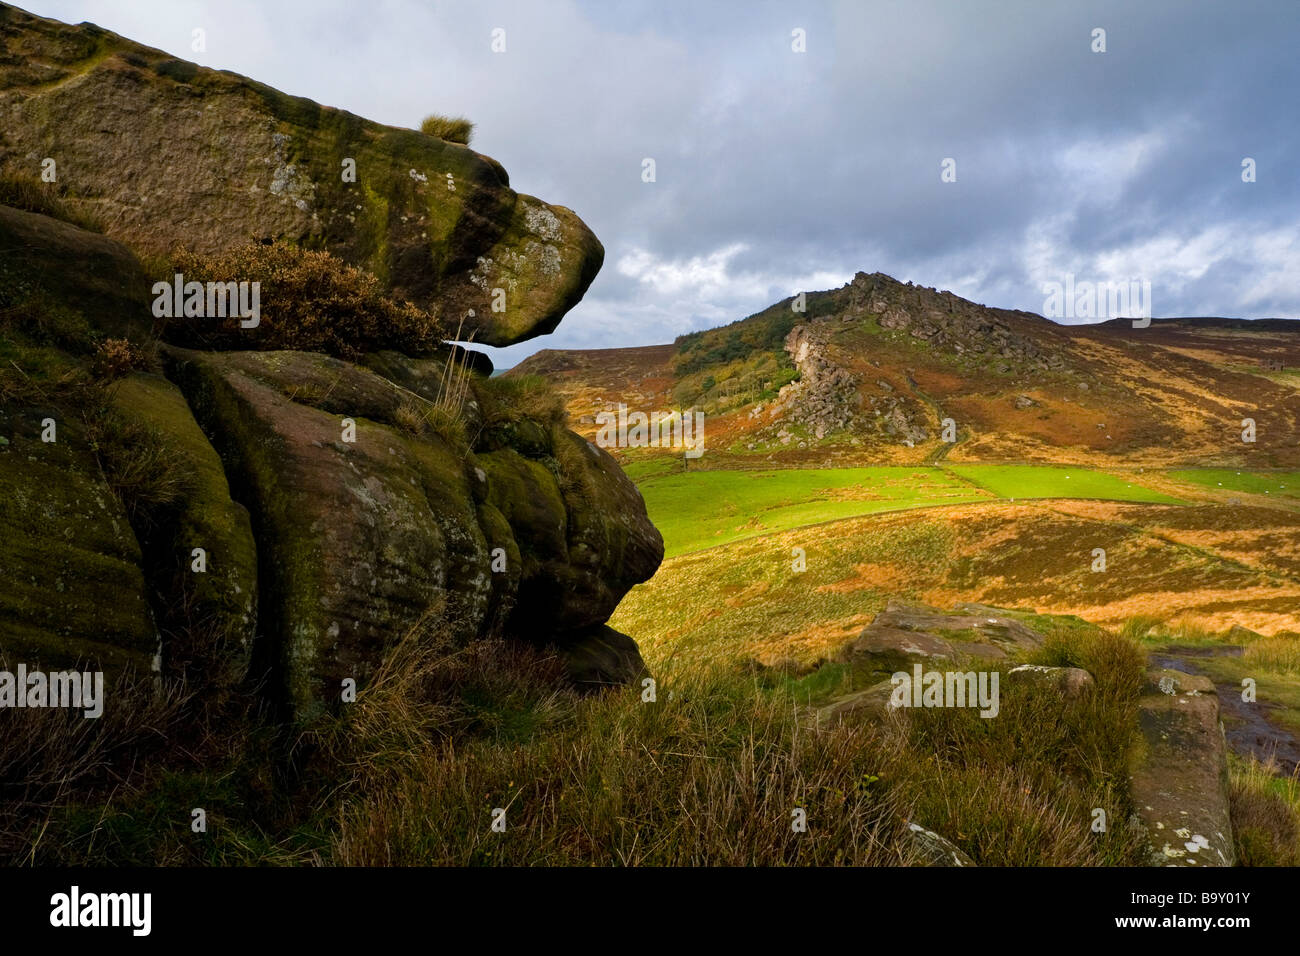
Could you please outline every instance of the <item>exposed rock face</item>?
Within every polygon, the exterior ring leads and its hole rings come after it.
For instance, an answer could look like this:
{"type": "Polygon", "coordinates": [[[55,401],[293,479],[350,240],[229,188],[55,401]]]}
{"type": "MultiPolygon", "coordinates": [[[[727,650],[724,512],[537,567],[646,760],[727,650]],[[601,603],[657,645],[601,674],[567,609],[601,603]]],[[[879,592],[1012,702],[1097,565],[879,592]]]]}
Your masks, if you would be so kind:
{"type": "Polygon", "coordinates": [[[199,253],[215,253],[264,237],[281,238],[327,249],[376,275],[401,297],[437,312],[453,330],[464,319],[462,337],[500,346],[549,332],[584,293],[603,261],[603,248],[573,211],[513,192],[501,164],[464,146],[377,123],[271,89],[244,77],[197,66],[88,24],[69,26],[0,3],[0,172],[40,175],[42,159],[53,158],[68,202],[94,215],[111,235],[146,253],[165,255],[180,241],[199,253]],[[504,290],[505,312],[492,311],[496,289],[504,290]],[[355,161],[355,182],[345,176],[347,160],[355,161]]]}
{"type": "Polygon", "coordinates": [[[6,504],[0,514],[0,575],[6,584],[0,590],[0,661],[49,669],[67,667],[89,660],[98,661],[107,670],[129,665],[146,674],[153,668],[160,640],[147,597],[141,550],[121,504],[106,487],[84,430],[74,417],[52,404],[0,407],[0,494],[6,504]],[[58,441],[42,442],[42,421],[56,419],[58,441]]]}
{"type": "MultiPolygon", "coordinates": [[[[153,320],[146,307],[148,290],[147,280],[135,255],[121,243],[52,218],[0,205],[0,309],[15,307],[29,297],[39,295],[85,315],[94,317],[94,329],[107,335],[120,336],[148,332],[153,320]]],[[[87,352],[94,347],[96,337],[88,321],[78,342],[63,342],[66,348],[87,352]]]]}
{"type": "Polygon", "coordinates": [[[893,386],[883,380],[876,383],[886,394],[870,398],[871,416],[864,415],[864,402],[857,377],[836,361],[829,345],[833,330],[828,320],[816,320],[792,329],[783,344],[800,373],[800,378],[781,388],[779,399],[789,420],[807,426],[819,440],[836,431],[871,428],[892,439],[913,446],[929,439],[924,412],[918,401],[894,393],[893,386]]]}
{"type": "Polygon", "coordinates": [[[807,425],[819,440],[830,432],[849,427],[861,402],[856,377],[838,365],[827,355],[825,347],[829,330],[823,323],[813,323],[794,327],[783,344],[801,374],[799,379],[782,388],[780,399],[788,408],[790,420],[807,425]]]}
{"type": "Polygon", "coordinates": [[[124,419],[157,431],[188,482],[181,500],[160,517],[163,527],[141,526],[138,531],[155,592],[184,598],[163,603],[160,626],[169,629],[204,627],[214,660],[177,661],[179,651],[164,633],[161,664],[176,672],[191,673],[195,665],[204,669],[203,679],[217,686],[233,686],[248,676],[258,621],[257,568],[258,553],[246,508],[232,499],[222,462],[199,427],[178,387],[160,376],[135,373],[114,384],[112,398],[114,408],[124,419]],[[196,560],[203,571],[195,572],[196,560]]]}
{"type": "MultiPolygon", "coordinates": [[[[237,488],[253,512],[263,550],[264,627],[285,637],[280,659],[288,699],[298,715],[309,715],[332,697],[345,677],[364,682],[393,640],[435,614],[463,637],[499,633],[563,647],[589,639],[585,631],[603,624],[628,588],[652,575],[662,557],[662,540],[648,521],[639,494],[608,456],[567,432],[558,439],[539,429],[532,443],[466,452],[434,434],[413,436],[398,425],[403,396],[389,381],[364,368],[311,352],[201,353],[169,348],[167,366],[223,456],[237,488]],[[355,441],[345,440],[344,415],[356,424],[355,441]],[[556,441],[573,442],[571,454],[553,447],[556,441]]],[[[618,648],[625,660],[602,671],[584,662],[581,681],[639,674],[635,644],[618,648]]]]}
{"type": "Polygon", "coordinates": [[[1145,692],[1139,703],[1139,725],[1146,742],[1141,763],[1132,773],[1132,791],[1138,817],[1147,830],[1151,866],[1232,866],[1236,860],[1227,793],[1226,745],[1220,721],[1218,695],[1210,678],[1166,669],[1149,672],[1145,692]]]}
{"type": "Polygon", "coordinates": [[[876,314],[882,328],[901,330],[934,346],[998,358],[1040,369],[1061,368],[1065,363],[1059,354],[1045,350],[1031,338],[1014,331],[1006,318],[1017,314],[974,304],[951,293],[902,283],[882,273],[858,273],[850,284],[849,311],[876,314]]]}
{"type": "Polygon", "coordinates": [[[937,410],[907,373],[907,382],[859,379],[836,354],[837,329],[845,324],[877,322],[882,330],[904,333],[938,351],[971,357],[990,364],[998,372],[1060,369],[1066,365],[1061,355],[1015,328],[1015,323],[1032,316],[978,305],[946,292],[901,283],[881,273],[858,273],[849,285],[826,294],[818,316],[790,331],[783,345],[801,374],[799,379],[781,388],[780,403],[788,420],[807,426],[817,440],[837,431],[872,433],[912,448],[930,439],[937,410]]]}

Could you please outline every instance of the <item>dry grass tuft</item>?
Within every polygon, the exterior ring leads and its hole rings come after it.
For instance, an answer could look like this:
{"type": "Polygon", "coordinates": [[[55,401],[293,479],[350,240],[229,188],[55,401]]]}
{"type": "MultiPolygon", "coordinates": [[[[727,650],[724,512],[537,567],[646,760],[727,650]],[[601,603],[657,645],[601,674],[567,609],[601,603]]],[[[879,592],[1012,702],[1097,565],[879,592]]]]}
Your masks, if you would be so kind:
{"type": "Polygon", "coordinates": [[[475,124],[471,121],[464,117],[449,117],[437,114],[431,114],[422,121],[420,131],[426,135],[435,137],[450,142],[466,145],[470,144],[475,124]]]}

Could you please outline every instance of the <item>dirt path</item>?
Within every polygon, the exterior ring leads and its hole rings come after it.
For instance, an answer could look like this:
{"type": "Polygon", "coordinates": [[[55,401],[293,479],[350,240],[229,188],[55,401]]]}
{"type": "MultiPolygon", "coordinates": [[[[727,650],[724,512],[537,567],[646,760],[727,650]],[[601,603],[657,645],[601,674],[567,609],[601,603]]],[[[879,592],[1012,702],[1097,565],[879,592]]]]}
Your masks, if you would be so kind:
{"type": "Polygon", "coordinates": [[[1300,766],[1300,743],[1289,731],[1270,720],[1268,716],[1271,705],[1260,703],[1247,703],[1241,699],[1241,688],[1236,684],[1219,680],[1195,664],[1197,658],[1240,656],[1244,648],[1238,645],[1228,645],[1195,647],[1173,645],[1150,654],[1150,662],[1156,666],[1210,677],[1215,683],[1224,720],[1225,735],[1230,749],[1241,756],[1253,755],[1262,761],[1275,757],[1283,776],[1292,776],[1300,766]]]}

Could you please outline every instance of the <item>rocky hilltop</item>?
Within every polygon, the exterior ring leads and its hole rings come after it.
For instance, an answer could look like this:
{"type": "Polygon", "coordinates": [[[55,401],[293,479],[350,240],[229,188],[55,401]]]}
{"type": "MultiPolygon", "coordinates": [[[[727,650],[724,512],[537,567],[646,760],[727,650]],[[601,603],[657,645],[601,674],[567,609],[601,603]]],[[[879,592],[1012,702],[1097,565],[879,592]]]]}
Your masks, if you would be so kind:
{"type": "Polygon", "coordinates": [[[511,373],[545,375],[561,388],[581,426],[630,396],[647,407],[699,408],[708,415],[708,460],[721,467],[965,461],[1105,462],[1128,465],[1190,464],[1279,467],[1300,465],[1300,448],[1291,438],[1300,426],[1300,323],[1285,320],[1157,319],[1143,329],[1124,319],[1086,326],[1064,326],[1032,313],[995,308],[883,274],[860,272],[844,287],[788,298],[733,324],[680,337],[672,346],[578,352],[540,351],[511,373]],[[1240,434],[1244,418],[1255,420],[1260,440],[1243,444],[1240,434]]]}
{"type": "Polygon", "coordinates": [[[604,248],[574,212],[513,191],[501,164],[462,145],[378,123],[278,91],[237,74],[200,67],[86,23],[70,27],[0,3],[0,173],[34,176],[52,159],[59,190],[69,207],[102,223],[106,234],[147,255],[168,254],[179,244],[201,253],[221,253],[252,239],[281,238],[329,252],[378,276],[395,294],[435,313],[484,344],[504,345],[549,332],[581,297],[601,266],[604,248]]]}
{"type": "Polygon", "coordinates": [[[7,503],[0,521],[0,661],[154,672],[220,687],[255,686],[282,712],[302,722],[338,703],[345,680],[364,686],[395,642],[408,635],[459,644],[490,635],[557,647],[579,685],[630,681],[644,669],[634,641],[604,625],[625,591],[655,573],[663,546],[636,490],[609,455],[565,428],[563,410],[524,390],[492,385],[483,358],[439,343],[464,320],[482,342],[506,343],[547,332],[583,294],[601,263],[601,246],[574,213],[513,192],[499,164],[464,147],[380,125],[140,46],[91,25],[65,26],[0,4],[0,183],[27,208],[0,207],[0,491],[7,503]],[[276,269],[299,270],[333,292],[305,307],[274,281],[263,290],[264,322],[214,337],[194,333],[206,319],[159,320],[151,288],[171,275],[163,254],[178,247],[217,264],[251,239],[268,242],[276,269]],[[37,180],[47,156],[57,163],[57,182],[37,180]],[[338,175],[345,158],[356,159],[355,184],[338,175]],[[505,288],[505,312],[491,309],[492,289],[505,288]]]}

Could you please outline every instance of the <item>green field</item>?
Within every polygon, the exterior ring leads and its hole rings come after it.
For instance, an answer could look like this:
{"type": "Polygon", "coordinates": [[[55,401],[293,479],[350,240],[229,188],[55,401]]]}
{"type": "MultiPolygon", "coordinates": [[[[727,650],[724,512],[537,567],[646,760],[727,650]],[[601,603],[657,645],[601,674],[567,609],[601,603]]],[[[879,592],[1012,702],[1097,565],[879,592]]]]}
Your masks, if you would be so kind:
{"type": "Polygon", "coordinates": [[[1300,472],[1245,472],[1232,469],[1191,469],[1172,471],[1168,473],[1171,478],[1200,486],[1254,494],[1268,494],[1300,498],[1300,472]]]}
{"type": "Polygon", "coordinates": [[[899,509],[992,499],[992,494],[957,479],[939,469],[917,466],[759,471],[699,471],[648,479],[639,484],[651,518],[664,536],[668,557],[742,539],[817,523],[899,509]]]}
{"type": "Polygon", "coordinates": [[[1032,466],[969,465],[940,467],[913,466],[757,471],[699,471],[644,478],[639,485],[651,517],[665,538],[666,554],[670,557],[751,537],[829,521],[912,508],[1010,498],[1066,497],[1179,504],[1177,499],[1106,474],[1080,469],[1032,466]]]}
{"type": "Polygon", "coordinates": [[[1072,498],[1171,504],[1183,503],[1178,499],[1117,476],[1084,468],[1038,465],[973,465],[945,465],[947,471],[973,482],[1003,498],[1072,498]]]}

